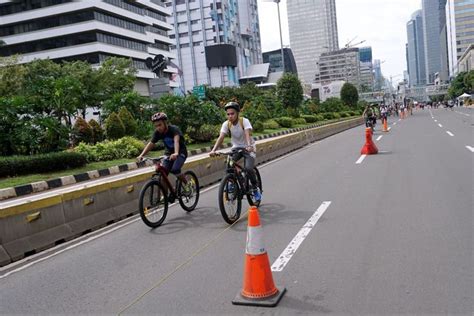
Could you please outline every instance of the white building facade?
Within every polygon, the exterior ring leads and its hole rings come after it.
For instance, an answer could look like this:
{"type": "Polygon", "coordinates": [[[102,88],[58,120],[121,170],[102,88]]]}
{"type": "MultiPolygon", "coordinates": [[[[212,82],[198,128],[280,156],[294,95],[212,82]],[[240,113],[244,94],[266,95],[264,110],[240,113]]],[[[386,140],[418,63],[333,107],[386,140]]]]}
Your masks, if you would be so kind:
{"type": "Polygon", "coordinates": [[[157,77],[145,66],[145,60],[160,54],[170,59],[174,59],[175,55],[169,51],[172,40],[167,36],[171,26],[166,19],[171,15],[171,11],[159,0],[139,0],[132,2],[120,0],[87,0],[82,1],[62,0],[36,0],[10,1],[0,0],[0,37],[6,44],[0,48],[0,56],[7,56],[15,54],[21,54],[21,62],[26,63],[36,59],[50,59],[54,61],[62,61],[81,60],[98,65],[110,56],[131,58],[138,71],[135,89],[142,95],[150,95],[148,80],[157,77]]]}
{"type": "Polygon", "coordinates": [[[447,31],[449,75],[452,79],[459,71],[459,65],[458,63],[461,57],[472,44],[474,44],[474,0],[448,0],[446,4],[446,23],[447,31]]]}
{"type": "Polygon", "coordinates": [[[223,86],[234,86],[239,84],[239,78],[244,76],[249,66],[253,64],[258,64],[262,62],[262,57],[257,0],[178,0],[174,1],[168,1],[166,5],[171,9],[172,15],[167,20],[173,27],[169,34],[173,40],[172,53],[177,56],[181,75],[175,79],[181,93],[185,93],[192,90],[194,86],[205,85],[218,87],[223,86]],[[216,62],[216,58],[221,60],[216,62]]]}
{"type": "Polygon", "coordinates": [[[321,53],[338,50],[339,46],[335,0],[289,0],[287,3],[288,21],[289,27],[290,45],[294,55],[300,80],[307,84],[311,84],[315,80],[315,76],[319,71],[318,63],[321,53]]]}

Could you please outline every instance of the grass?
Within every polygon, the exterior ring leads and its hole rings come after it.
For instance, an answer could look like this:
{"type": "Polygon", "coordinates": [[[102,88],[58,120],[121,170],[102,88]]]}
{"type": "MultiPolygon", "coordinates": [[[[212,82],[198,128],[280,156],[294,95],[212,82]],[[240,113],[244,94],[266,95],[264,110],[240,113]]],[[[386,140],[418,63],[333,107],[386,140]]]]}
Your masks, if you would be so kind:
{"type": "MultiPolygon", "coordinates": [[[[48,173],[32,174],[24,176],[12,177],[0,179],[0,189],[12,187],[31,183],[33,182],[44,181],[70,175],[84,173],[89,171],[103,169],[111,167],[136,161],[135,159],[120,159],[116,160],[113,160],[101,162],[96,162],[90,163],[80,168],[70,169],[48,173]]],[[[211,146],[216,142],[209,142],[207,143],[191,144],[187,146],[188,151],[211,146]]],[[[253,133],[253,136],[258,136],[288,130],[288,128],[278,128],[280,129],[268,130],[258,133],[253,133]]],[[[162,151],[153,151],[148,154],[148,156],[155,157],[162,155],[162,151]]],[[[305,127],[315,124],[314,122],[310,124],[300,125],[295,126],[294,128],[305,127]]],[[[230,138],[226,138],[224,143],[230,142],[230,138]]]]}

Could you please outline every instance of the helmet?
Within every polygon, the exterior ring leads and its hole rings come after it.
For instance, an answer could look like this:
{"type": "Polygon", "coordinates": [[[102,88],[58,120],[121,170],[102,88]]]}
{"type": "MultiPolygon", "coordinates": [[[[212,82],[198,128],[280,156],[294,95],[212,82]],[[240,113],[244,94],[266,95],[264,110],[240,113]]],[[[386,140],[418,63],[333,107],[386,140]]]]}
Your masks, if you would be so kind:
{"type": "Polygon", "coordinates": [[[168,119],[167,115],[163,112],[158,112],[154,114],[151,117],[151,121],[154,122],[162,120],[166,120],[168,119]]]}
{"type": "Polygon", "coordinates": [[[237,111],[238,112],[240,112],[240,107],[238,103],[236,102],[229,102],[225,105],[224,110],[233,109],[237,111]]]}

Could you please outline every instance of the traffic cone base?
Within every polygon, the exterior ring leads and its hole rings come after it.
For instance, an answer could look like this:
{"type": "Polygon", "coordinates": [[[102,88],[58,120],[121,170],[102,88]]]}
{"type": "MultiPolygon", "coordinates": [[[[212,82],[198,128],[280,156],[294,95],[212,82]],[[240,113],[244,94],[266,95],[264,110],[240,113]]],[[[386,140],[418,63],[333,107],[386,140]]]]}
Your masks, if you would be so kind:
{"type": "Polygon", "coordinates": [[[362,149],[361,150],[361,154],[364,155],[369,155],[376,154],[378,153],[378,149],[372,139],[372,132],[370,128],[366,128],[366,141],[362,149]]]}
{"type": "Polygon", "coordinates": [[[263,231],[261,226],[257,208],[254,206],[249,209],[248,216],[248,224],[243,283],[243,288],[236,296],[232,303],[235,305],[245,305],[252,306],[273,307],[277,305],[286,290],[285,288],[278,289],[274,283],[268,255],[263,242],[263,231]]]}
{"type": "Polygon", "coordinates": [[[286,291],[286,288],[277,287],[276,286],[277,292],[273,295],[269,297],[261,298],[248,298],[243,296],[241,292],[238,293],[232,302],[232,304],[237,305],[251,306],[266,307],[273,307],[277,306],[277,305],[283,296],[286,291]]]}

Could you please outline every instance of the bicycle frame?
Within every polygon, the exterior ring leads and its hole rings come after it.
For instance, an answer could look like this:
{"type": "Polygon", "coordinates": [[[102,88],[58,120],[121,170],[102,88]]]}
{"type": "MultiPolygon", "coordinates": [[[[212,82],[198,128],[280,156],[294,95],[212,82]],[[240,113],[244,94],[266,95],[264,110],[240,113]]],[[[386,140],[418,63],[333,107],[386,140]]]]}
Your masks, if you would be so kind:
{"type": "MultiPolygon", "coordinates": [[[[242,174],[243,167],[233,160],[231,155],[228,155],[227,160],[227,173],[232,170],[235,170],[235,174],[237,175],[237,179],[239,183],[239,184],[243,190],[242,194],[246,194],[244,193],[249,190],[247,186],[246,181],[242,181],[244,178],[243,179],[241,172],[242,174]]],[[[247,175],[246,174],[245,179],[245,180],[247,179],[247,175]]]]}
{"type": "Polygon", "coordinates": [[[161,163],[162,159],[161,159],[157,161],[154,161],[155,168],[155,172],[156,172],[152,177],[152,179],[160,178],[161,179],[165,182],[164,183],[173,194],[176,195],[176,192],[171,183],[169,179],[167,170],[163,167],[161,163]]]}

